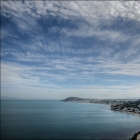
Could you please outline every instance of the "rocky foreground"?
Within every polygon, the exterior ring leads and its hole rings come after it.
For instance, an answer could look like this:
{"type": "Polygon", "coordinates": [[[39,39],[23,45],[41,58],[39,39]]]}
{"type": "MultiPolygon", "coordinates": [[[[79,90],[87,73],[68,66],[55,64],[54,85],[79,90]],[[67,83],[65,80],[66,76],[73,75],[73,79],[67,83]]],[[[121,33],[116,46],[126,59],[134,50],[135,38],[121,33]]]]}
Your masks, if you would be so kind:
{"type": "Polygon", "coordinates": [[[140,140],[140,130],[139,132],[134,134],[134,136],[129,140],[140,140]]]}

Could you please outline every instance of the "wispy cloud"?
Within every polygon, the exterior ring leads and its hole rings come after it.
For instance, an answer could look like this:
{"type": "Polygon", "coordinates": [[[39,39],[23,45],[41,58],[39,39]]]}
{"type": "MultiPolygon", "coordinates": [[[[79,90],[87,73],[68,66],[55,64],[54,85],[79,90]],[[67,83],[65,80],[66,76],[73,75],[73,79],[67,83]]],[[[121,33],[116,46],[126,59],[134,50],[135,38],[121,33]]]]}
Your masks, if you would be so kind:
{"type": "Polygon", "coordinates": [[[1,6],[2,26],[1,30],[2,40],[2,50],[1,54],[2,58],[1,65],[1,73],[2,77],[1,79],[2,87],[15,87],[42,88],[42,91],[54,89],[63,89],[71,91],[75,89],[79,92],[82,90],[86,89],[85,92],[91,89],[90,93],[98,91],[96,92],[100,95],[104,93],[110,96],[110,91],[114,91],[114,96],[117,92],[126,92],[126,94],[131,91],[136,92],[136,97],[140,92],[139,84],[140,76],[140,49],[139,44],[140,30],[139,26],[140,22],[140,1],[75,1],[17,1],[2,1],[1,6]]]}

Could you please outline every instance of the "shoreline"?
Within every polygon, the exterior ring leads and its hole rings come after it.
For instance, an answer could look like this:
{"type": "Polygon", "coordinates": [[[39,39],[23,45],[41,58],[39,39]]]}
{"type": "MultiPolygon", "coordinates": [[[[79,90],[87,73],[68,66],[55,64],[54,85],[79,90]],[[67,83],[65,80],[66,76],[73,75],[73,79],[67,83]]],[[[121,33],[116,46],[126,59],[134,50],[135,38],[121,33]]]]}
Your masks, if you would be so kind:
{"type": "MultiPolygon", "coordinates": [[[[140,114],[139,113],[131,112],[123,110],[114,110],[110,108],[110,110],[124,113],[130,114],[133,115],[131,114],[139,116],[140,118],[140,114]]],[[[140,131],[136,133],[132,136],[133,137],[128,140],[140,140],[140,131]]],[[[67,102],[76,103],[89,104],[103,104],[101,103],[94,103],[84,102],[70,101],[65,101],[67,102]]],[[[112,105],[110,104],[105,104],[108,105],[112,105]]]]}
{"type": "MultiPolygon", "coordinates": [[[[138,115],[140,118],[140,114],[133,112],[126,111],[122,110],[114,110],[110,108],[110,110],[115,111],[124,112],[128,114],[138,115]]],[[[89,104],[102,104],[104,103],[93,103],[83,102],[71,101],[65,101],[67,102],[76,103],[89,104]]],[[[103,104],[105,105],[110,105],[112,104],[103,104]]]]}
{"type": "MultiPolygon", "coordinates": [[[[140,118],[140,114],[134,112],[130,112],[121,110],[120,109],[119,112],[123,112],[129,114],[138,115],[140,118]]],[[[119,110],[112,110],[114,111],[118,111],[119,110]]],[[[113,109],[109,109],[111,110],[113,109]]]]}

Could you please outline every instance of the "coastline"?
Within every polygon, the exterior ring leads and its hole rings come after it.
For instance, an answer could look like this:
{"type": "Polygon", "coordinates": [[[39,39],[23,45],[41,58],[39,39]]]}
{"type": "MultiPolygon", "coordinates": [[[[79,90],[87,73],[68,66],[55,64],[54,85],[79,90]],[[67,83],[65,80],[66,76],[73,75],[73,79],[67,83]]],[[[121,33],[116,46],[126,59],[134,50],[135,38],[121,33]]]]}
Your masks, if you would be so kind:
{"type": "MultiPolygon", "coordinates": [[[[138,115],[140,117],[140,114],[134,112],[128,112],[129,111],[119,110],[119,112],[123,112],[128,114],[138,115]]],[[[113,111],[116,111],[116,110],[113,110],[113,111]]],[[[112,109],[111,109],[112,110],[112,109]]]]}
{"type": "MultiPolygon", "coordinates": [[[[138,115],[140,118],[140,114],[133,112],[131,112],[123,110],[114,110],[110,108],[110,110],[114,111],[118,111],[124,113],[125,113],[133,115],[131,114],[135,115],[138,115]]],[[[128,139],[131,140],[140,140],[140,130],[139,132],[134,134],[132,138],[128,139]]],[[[83,102],[71,101],[71,103],[76,103],[89,104],[102,104],[100,103],[93,103],[83,102]]],[[[109,105],[111,104],[106,104],[109,105]]]]}
{"type": "MultiPolygon", "coordinates": [[[[135,133],[132,138],[128,139],[131,140],[140,140],[140,131],[136,133],[135,133]]],[[[128,114],[132,114],[130,115],[134,114],[132,115],[138,115],[140,118],[140,114],[134,112],[130,112],[122,110],[118,111],[120,112],[127,113],[128,114]]],[[[115,109],[114,111],[116,111],[115,109]]]]}
{"type": "MultiPolygon", "coordinates": [[[[125,111],[125,110],[114,110],[110,108],[110,110],[113,110],[114,111],[124,112],[128,114],[138,115],[140,117],[140,114],[134,112],[125,111]]],[[[82,104],[103,104],[103,103],[90,103],[90,102],[79,102],[79,101],[66,101],[66,102],[71,102],[71,103],[82,103],[82,104]]],[[[111,104],[106,104],[106,105],[111,105],[111,104]]],[[[105,104],[105,103],[104,104],[105,104]]]]}
{"type": "MultiPolygon", "coordinates": [[[[122,112],[124,112],[128,114],[138,115],[140,118],[140,114],[133,112],[131,112],[123,110],[114,110],[110,108],[110,110],[122,112]]],[[[67,102],[76,103],[89,104],[104,104],[102,103],[96,103],[84,102],[72,101],[65,101],[67,102]]],[[[108,105],[112,105],[110,104],[105,104],[108,105]]]]}

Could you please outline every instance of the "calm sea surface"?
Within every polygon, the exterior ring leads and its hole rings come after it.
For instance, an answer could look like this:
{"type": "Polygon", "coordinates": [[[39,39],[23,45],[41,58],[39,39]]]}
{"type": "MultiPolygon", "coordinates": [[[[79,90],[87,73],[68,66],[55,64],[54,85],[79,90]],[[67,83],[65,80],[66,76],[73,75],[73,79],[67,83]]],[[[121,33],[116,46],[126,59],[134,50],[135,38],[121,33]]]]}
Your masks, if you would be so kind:
{"type": "Polygon", "coordinates": [[[90,104],[74,103],[57,101],[45,100],[38,101],[36,100],[18,100],[14,101],[12,100],[6,101],[2,100],[1,103],[1,139],[12,139],[106,139],[110,140],[115,139],[128,139],[132,137],[134,133],[140,131],[140,117],[137,115],[129,114],[120,112],[116,112],[111,110],[109,105],[97,104],[90,104]]]}

